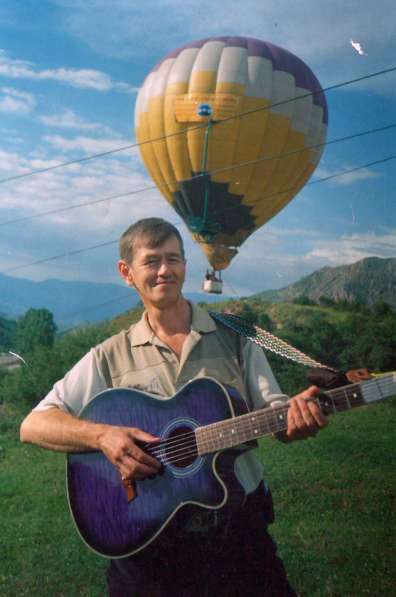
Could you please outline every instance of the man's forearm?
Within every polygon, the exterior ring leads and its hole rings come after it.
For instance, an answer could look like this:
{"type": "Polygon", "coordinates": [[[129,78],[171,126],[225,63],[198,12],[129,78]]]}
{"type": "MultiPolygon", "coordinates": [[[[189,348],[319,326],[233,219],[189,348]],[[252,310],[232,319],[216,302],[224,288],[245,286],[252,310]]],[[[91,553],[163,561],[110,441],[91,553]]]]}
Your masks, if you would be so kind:
{"type": "Polygon", "coordinates": [[[52,408],[45,411],[34,411],[30,413],[22,423],[20,430],[20,438],[22,442],[32,443],[48,449],[64,452],[73,452],[95,450],[99,449],[99,441],[104,429],[109,426],[81,420],[57,408],[52,408]]]}

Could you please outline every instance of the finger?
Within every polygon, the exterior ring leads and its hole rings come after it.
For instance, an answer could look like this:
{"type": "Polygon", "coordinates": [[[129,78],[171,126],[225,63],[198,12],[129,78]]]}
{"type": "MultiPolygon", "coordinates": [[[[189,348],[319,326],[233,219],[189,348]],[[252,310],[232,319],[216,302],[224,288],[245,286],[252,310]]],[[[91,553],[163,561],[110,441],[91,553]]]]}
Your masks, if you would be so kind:
{"type": "Polygon", "coordinates": [[[313,418],[315,419],[316,424],[319,428],[323,428],[328,424],[327,419],[316,402],[312,400],[308,400],[310,401],[307,401],[307,405],[313,418]]]}
{"type": "Polygon", "coordinates": [[[158,472],[161,467],[161,463],[154,456],[149,454],[144,450],[139,447],[136,443],[134,443],[125,450],[125,454],[131,457],[138,463],[152,469],[152,473],[158,472]]]}
{"type": "Polygon", "coordinates": [[[133,438],[138,440],[142,442],[151,442],[149,443],[161,441],[160,440],[160,438],[142,430],[137,428],[130,428],[130,432],[133,438]]]}
{"type": "Polygon", "coordinates": [[[304,417],[304,406],[302,399],[298,397],[289,400],[289,416],[292,421],[297,429],[301,429],[306,427],[307,423],[304,417]]]}
{"type": "Polygon", "coordinates": [[[286,434],[289,439],[300,439],[299,419],[297,413],[297,418],[295,415],[295,408],[291,404],[288,410],[288,414],[287,425],[288,423],[286,434]]]}
{"type": "Polygon", "coordinates": [[[130,457],[125,457],[122,461],[118,463],[117,467],[120,473],[122,479],[146,479],[144,478],[155,476],[160,471],[155,470],[151,467],[137,461],[130,457]]]}
{"type": "Polygon", "coordinates": [[[310,404],[304,398],[300,397],[295,399],[295,405],[296,409],[299,413],[300,428],[308,428],[312,432],[317,432],[317,425],[316,420],[311,411],[308,404],[310,404]]]}

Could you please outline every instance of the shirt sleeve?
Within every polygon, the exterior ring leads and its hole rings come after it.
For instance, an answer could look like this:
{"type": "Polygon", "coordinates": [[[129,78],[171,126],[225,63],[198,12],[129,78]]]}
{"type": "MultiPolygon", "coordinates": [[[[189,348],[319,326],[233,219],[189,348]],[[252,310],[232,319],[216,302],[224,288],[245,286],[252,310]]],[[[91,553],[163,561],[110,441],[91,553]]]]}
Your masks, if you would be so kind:
{"type": "Polygon", "coordinates": [[[286,394],[282,393],[262,348],[249,341],[246,341],[242,351],[243,374],[249,402],[249,406],[253,411],[268,406],[277,406],[286,402],[289,398],[286,394]]]}
{"type": "Polygon", "coordinates": [[[83,408],[99,393],[108,387],[104,376],[100,368],[96,355],[95,350],[91,349],[65,376],[64,378],[55,383],[52,389],[42,401],[32,410],[37,411],[43,411],[55,407],[67,412],[75,416],[79,416],[83,408]]]}

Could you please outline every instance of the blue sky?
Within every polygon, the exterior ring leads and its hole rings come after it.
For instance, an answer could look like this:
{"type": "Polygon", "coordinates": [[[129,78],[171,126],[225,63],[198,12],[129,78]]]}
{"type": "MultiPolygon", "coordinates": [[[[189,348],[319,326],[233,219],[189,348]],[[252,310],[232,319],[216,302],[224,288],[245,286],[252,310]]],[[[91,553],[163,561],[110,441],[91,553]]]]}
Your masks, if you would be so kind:
{"type": "MultiPolygon", "coordinates": [[[[3,0],[0,9],[0,179],[134,143],[133,116],[136,94],[149,70],[169,51],[192,40],[215,35],[233,34],[255,37],[283,46],[307,62],[324,87],[396,66],[395,0],[331,0],[282,0],[261,2],[257,0],[210,2],[206,0],[171,0],[136,2],[128,0],[3,0]],[[351,46],[350,39],[360,42],[366,55],[361,55],[351,46]]],[[[118,282],[115,266],[118,251],[115,244],[22,269],[24,264],[117,239],[129,223],[148,215],[160,215],[179,225],[186,242],[189,268],[187,291],[198,291],[207,263],[182,222],[156,190],[13,224],[6,221],[142,188],[152,184],[135,149],[103,158],[0,184],[0,272],[35,280],[51,278],[111,282],[118,282]]],[[[394,257],[396,253],[395,164],[394,160],[319,184],[308,184],[282,212],[247,240],[225,275],[225,294],[247,295],[260,290],[284,286],[321,267],[350,263],[367,256],[394,257]]],[[[329,116],[329,140],[396,123],[396,71],[327,93],[329,116]]],[[[327,147],[312,181],[396,155],[396,128],[327,147]]]]}

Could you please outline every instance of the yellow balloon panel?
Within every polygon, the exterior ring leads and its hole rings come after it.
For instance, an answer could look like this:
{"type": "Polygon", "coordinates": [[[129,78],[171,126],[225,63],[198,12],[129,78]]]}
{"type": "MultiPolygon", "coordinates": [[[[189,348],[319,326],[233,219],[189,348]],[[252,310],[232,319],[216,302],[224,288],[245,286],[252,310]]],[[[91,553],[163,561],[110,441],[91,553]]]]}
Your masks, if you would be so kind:
{"type": "Polygon", "coordinates": [[[157,160],[152,143],[147,143],[146,141],[151,138],[149,124],[147,114],[142,114],[140,120],[139,126],[136,127],[136,136],[137,140],[140,145],[140,151],[144,162],[153,180],[161,192],[170,203],[172,204],[174,200],[171,192],[162,174],[162,172],[157,160]]]}
{"type": "Polygon", "coordinates": [[[142,157],[152,177],[166,198],[185,222],[213,266],[217,269],[225,268],[245,239],[282,209],[306,183],[319,161],[321,149],[314,146],[324,142],[327,129],[327,105],[318,81],[303,62],[288,52],[272,44],[251,38],[233,37],[219,37],[192,43],[170,54],[148,76],[138,96],[136,107],[137,139],[148,143],[141,146],[142,157]]]}
{"type": "Polygon", "coordinates": [[[150,100],[149,111],[149,119],[150,137],[157,140],[152,142],[152,147],[154,151],[158,165],[161,171],[163,178],[167,182],[169,190],[173,192],[177,190],[177,185],[175,182],[175,177],[168,151],[165,128],[164,97],[155,97],[150,100]]]}

